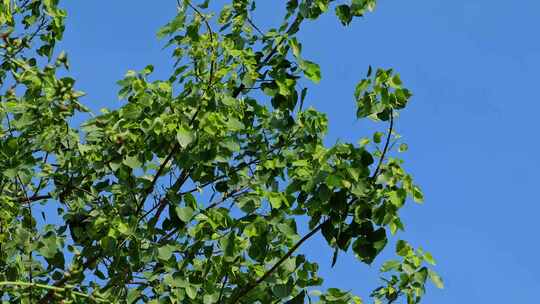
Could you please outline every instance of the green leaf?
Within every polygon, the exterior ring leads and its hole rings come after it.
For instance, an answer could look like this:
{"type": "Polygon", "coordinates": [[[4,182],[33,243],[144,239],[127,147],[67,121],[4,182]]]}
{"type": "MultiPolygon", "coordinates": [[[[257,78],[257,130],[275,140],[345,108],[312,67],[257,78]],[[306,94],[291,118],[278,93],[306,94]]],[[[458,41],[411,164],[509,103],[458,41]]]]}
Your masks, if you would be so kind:
{"type": "Polygon", "coordinates": [[[391,191],[388,194],[388,195],[390,202],[395,206],[399,208],[400,208],[404,205],[406,198],[406,192],[402,189],[397,189],[399,190],[391,191]]]}
{"type": "Polygon", "coordinates": [[[136,302],[139,298],[142,292],[141,290],[134,288],[130,288],[127,295],[127,300],[128,304],[136,303],[136,302]]]}
{"type": "Polygon", "coordinates": [[[194,211],[191,207],[178,207],[178,205],[175,209],[177,215],[183,222],[187,222],[191,221],[194,211]]]}
{"type": "Polygon", "coordinates": [[[223,104],[227,105],[228,106],[232,106],[238,103],[238,101],[234,98],[230,96],[225,96],[222,100],[223,104]]]}
{"type": "Polygon", "coordinates": [[[368,144],[370,143],[370,139],[365,137],[363,138],[361,138],[358,142],[358,144],[361,146],[359,147],[364,147],[368,144]]]}
{"type": "Polygon", "coordinates": [[[288,224],[284,223],[281,223],[277,225],[278,229],[289,238],[293,239],[297,236],[294,227],[292,227],[288,224]]]}
{"type": "Polygon", "coordinates": [[[395,74],[390,80],[390,85],[395,88],[397,88],[401,87],[402,83],[402,82],[398,74],[395,74]]]}
{"type": "Polygon", "coordinates": [[[277,193],[270,193],[268,199],[273,209],[278,209],[282,206],[283,200],[283,198],[281,194],[277,193]]]}
{"type": "Polygon", "coordinates": [[[186,286],[185,290],[188,297],[193,300],[194,299],[196,299],[197,295],[197,291],[196,287],[192,285],[187,285],[189,286],[186,286]]]}
{"type": "Polygon", "coordinates": [[[392,260],[385,262],[381,267],[380,271],[382,272],[386,272],[394,270],[397,270],[401,263],[400,261],[392,260]]]}
{"type": "Polygon", "coordinates": [[[435,260],[431,254],[432,253],[426,252],[425,252],[423,256],[425,261],[432,265],[436,265],[436,261],[435,260]]]}
{"type": "Polygon", "coordinates": [[[363,262],[367,264],[371,264],[375,258],[384,248],[387,242],[386,233],[384,228],[380,228],[372,232],[370,232],[364,237],[360,237],[356,239],[353,243],[352,248],[357,257],[363,262]]]}
{"type": "Polygon", "coordinates": [[[116,239],[110,236],[105,236],[100,240],[100,244],[104,251],[105,250],[107,252],[111,252],[111,253],[116,251],[118,243],[116,239]]]}
{"type": "Polygon", "coordinates": [[[239,131],[244,129],[245,128],[244,124],[237,119],[235,118],[229,118],[229,119],[227,122],[227,126],[229,130],[234,131],[239,131]]]}
{"type": "Polygon", "coordinates": [[[399,152],[404,152],[408,150],[408,145],[404,143],[400,144],[400,145],[398,149],[399,152]]]}
{"type": "Polygon", "coordinates": [[[431,281],[435,284],[437,288],[442,289],[444,288],[444,284],[441,277],[435,272],[431,270],[428,270],[429,277],[431,281]]]}
{"type": "Polygon", "coordinates": [[[48,259],[53,259],[57,254],[59,249],[56,242],[56,238],[54,235],[47,238],[43,239],[42,243],[43,245],[40,249],[39,251],[42,256],[48,259]]]}
{"type": "Polygon", "coordinates": [[[17,175],[18,170],[14,168],[10,168],[2,171],[2,174],[7,177],[11,179],[14,179],[17,175]]]}
{"type": "Polygon", "coordinates": [[[154,70],[154,66],[152,65],[147,65],[142,71],[141,73],[145,75],[147,75],[151,74],[154,70]]]}
{"type": "Polygon", "coordinates": [[[172,257],[174,250],[175,252],[175,247],[170,245],[164,245],[166,246],[159,247],[158,250],[158,258],[162,260],[168,260],[172,257]]]}
{"type": "Polygon", "coordinates": [[[125,235],[129,235],[131,233],[131,229],[130,229],[129,225],[124,222],[118,221],[120,222],[116,223],[116,227],[119,232],[125,235]]]}
{"type": "Polygon", "coordinates": [[[373,141],[378,144],[382,142],[382,138],[384,135],[384,133],[380,132],[375,132],[373,136],[373,141]]]}
{"type": "Polygon", "coordinates": [[[288,41],[290,46],[292,50],[293,54],[297,59],[301,60],[300,53],[301,55],[301,43],[300,45],[295,37],[288,39],[288,41]]]}
{"type": "Polygon", "coordinates": [[[225,237],[221,238],[220,243],[221,247],[224,252],[225,257],[230,257],[234,255],[235,245],[235,238],[236,240],[234,233],[230,233],[225,237]]]}
{"type": "Polygon", "coordinates": [[[353,296],[353,303],[356,304],[363,304],[363,302],[361,298],[357,296],[353,296]]]}
{"type": "Polygon", "coordinates": [[[133,169],[137,168],[141,166],[141,162],[137,159],[139,158],[135,156],[127,156],[123,161],[124,164],[129,167],[133,169]]]}
{"type": "Polygon", "coordinates": [[[336,174],[331,174],[326,178],[326,182],[327,186],[334,188],[338,188],[342,186],[342,184],[343,178],[340,176],[336,174]]]}
{"type": "Polygon", "coordinates": [[[403,257],[408,256],[412,253],[412,248],[406,241],[400,240],[397,243],[396,248],[396,252],[398,255],[403,257]]]}
{"type": "Polygon", "coordinates": [[[413,200],[417,203],[423,203],[424,199],[423,193],[419,187],[415,185],[416,186],[413,186],[412,192],[413,196],[413,200]]]}
{"type": "Polygon", "coordinates": [[[193,132],[183,127],[180,127],[177,133],[176,137],[178,142],[182,148],[183,148],[187,147],[190,143],[192,143],[194,139],[194,135],[193,132]]]}
{"type": "Polygon", "coordinates": [[[287,304],[302,304],[304,303],[305,295],[306,295],[305,290],[302,290],[300,293],[290,300],[284,303],[287,304]]]}
{"type": "Polygon", "coordinates": [[[316,84],[320,82],[321,78],[321,73],[319,65],[313,62],[307,60],[303,60],[301,61],[300,62],[300,67],[304,73],[305,76],[310,80],[316,84]]]}
{"type": "Polygon", "coordinates": [[[219,293],[215,292],[217,293],[208,294],[204,295],[203,299],[203,303],[206,304],[213,304],[218,302],[219,298],[219,293]]]}
{"type": "Polygon", "coordinates": [[[166,93],[170,93],[172,89],[171,84],[163,81],[158,83],[158,87],[162,92],[166,93]]]}
{"type": "Polygon", "coordinates": [[[335,12],[339,19],[343,25],[349,25],[352,20],[353,15],[352,17],[351,11],[349,6],[345,4],[341,5],[340,5],[335,8],[335,12]]]}

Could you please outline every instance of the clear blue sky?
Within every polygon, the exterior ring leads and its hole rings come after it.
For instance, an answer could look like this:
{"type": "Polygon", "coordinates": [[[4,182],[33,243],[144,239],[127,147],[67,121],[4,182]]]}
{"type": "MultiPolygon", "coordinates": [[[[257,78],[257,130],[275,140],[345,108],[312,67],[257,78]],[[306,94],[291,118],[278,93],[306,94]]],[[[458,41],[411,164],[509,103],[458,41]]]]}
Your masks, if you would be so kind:
{"type": "MultiPolygon", "coordinates": [[[[309,104],[327,113],[330,119],[330,143],[339,138],[355,142],[359,137],[369,135],[364,124],[355,122],[352,95],[355,83],[365,74],[368,65],[396,69],[414,94],[410,107],[401,116],[398,127],[410,147],[405,165],[425,191],[426,203],[421,206],[410,204],[403,213],[407,231],[399,236],[432,252],[438,262],[437,269],[445,279],[446,287],[443,291],[430,288],[424,303],[537,303],[540,284],[538,229],[540,201],[536,195],[540,169],[537,115],[540,111],[537,94],[540,63],[540,2],[530,0],[506,1],[472,0],[390,1],[381,1],[375,13],[354,21],[351,27],[343,29],[332,15],[305,26],[302,35],[305,57],[322,64],[323,81],[309,93],[309,104]]],[[[174,15],[174,1],[119,0],[115,1],[64,1],[69,13],[67,33],[61,47],[70,54],[72,73],[78,80],[78,88],[89,93],[84,102],[93,109],[118,107],[116,82],[129,69],[141,70],[149,62],[156,66],[157,75],[166,75],[170,68],[169,51],[163,51],[155,36],[156,30],[174,15]]],[[[367,299],[368,291],[375,286],[377,262],[371,269],[358,263],[351,257],[342,257],[334,269],[329,269],[331,254],[330,250],[320,250],[320,240],[312,240],[304,249],[320,261],[326,285],[351,289],[367,299]]],[[[275,0],[261,0],[261,6],[266,8],[257,16],[263,28],[276,21],[275,0]]]]}

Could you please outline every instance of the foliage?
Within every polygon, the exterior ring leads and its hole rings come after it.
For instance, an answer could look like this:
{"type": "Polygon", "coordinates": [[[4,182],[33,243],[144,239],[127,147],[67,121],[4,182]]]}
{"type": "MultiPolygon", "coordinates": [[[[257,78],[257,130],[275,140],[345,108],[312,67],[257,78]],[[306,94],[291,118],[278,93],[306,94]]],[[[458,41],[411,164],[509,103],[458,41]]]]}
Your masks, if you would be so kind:
{"type": "MultiPolygon", "coordinates": [[[[345,26],[374,8],[375,0],[353,0],[349,5],[330,0],[288,0],[282,25],[263,33],[250,18],[256,8],[256,0],[233,0],[214,15],[207,0],[199,4],[184,0],[177,2],[177,16],[159,31],[158,36],[166,39],[176,64],[170,79],[151,81],[152,65],[139,72],[130,71],[118,82],[123,105],[118,110],[105,110],[79,127],[70,125],[70,119],[78,113],[90,111],[78,101],[84,93],[74,90],[75,79],[63,76],[69,68],[66,53],[54,53],[55,45],[62,37],[66,12],[59,7],[57,0],[1,0],[0,13],[2,38],[0,76],[0,300],[11,303],[302,303],[316,299],[321,303],[363,303],[359,297],[332,287],[323,294],[312,287],[323,284],[316,264],[297,252],[301,245],[315,234],[322,233],[337,262],[338,251],[353,252],[361,263],[371,264],[387,244],[389,235],[404,229],[398,213],[409,197],[421,203],[423,194],[390,151],[398,137],[393,128],[399,110],[405,107],[411,95],[392,70],[372,69],[356,88],[357,116],[389,124],[387,130],[373,135],[373,146],[364,138],[358,144],[341,143],[328,147],[322,143],[328,127],[325,115],[312,108],[302,108],[308,91],[301,87],[304,77],[316,83],[322,78],[319,65],[302,57],[302,44],[295,38],[304,22],[332,11],[345,26]]],[[[391,303],[404,296],[409,304],[420,302],[428,276],[441,288],[443,282],[425,263],[434,263],[430,254],[413,248],[404,241],[398,241],[396,251],[401,260],[386,262],[380,270],[390,274],[372,294],[374,301],[391,303]]]]}

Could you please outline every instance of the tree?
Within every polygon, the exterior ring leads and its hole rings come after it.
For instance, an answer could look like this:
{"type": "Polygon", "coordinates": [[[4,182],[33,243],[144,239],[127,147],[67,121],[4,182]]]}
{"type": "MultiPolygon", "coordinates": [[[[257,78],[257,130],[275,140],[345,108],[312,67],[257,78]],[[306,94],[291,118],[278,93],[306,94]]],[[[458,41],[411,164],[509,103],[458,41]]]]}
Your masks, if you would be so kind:
{"type": "MultiPolygon", "coordinates": [[[[359,117],[387,124],[387,129],[357,143],[339,143],[329,147],[322,144],[328,124],[324,114],[303,106],[308,90],[300,88],[304,77],[316,83],[322,78],[318,64],[302,58],[302,46],[296,37],[304,21],[333,11],[344,26],[373,9],[376,0],[352,0],[352,4],[339,4],[332,0],[287,0],[283,22],[275,29],[262,32],[251,18],[256,0],[235,0],[221,7],[219,14],[212,15],[208,0],[201,3],[178,0],[176,17],[159,30],[158,36],[167,39],[176,67],[169,79],[151,81],[152,65],[139,72],[129,71],[119,83],[123,105],[117,110],[106,110],[76,127],[69,123],[74,114],[89,111],[78,99],[85,94],[74,89],[75,79],[65,76],[69,68],[67,54],[55,52],[55,45],[62,37],[66,13],[55,0],[4,0],[0,6],[1,31],[0,104],[0,300],[11,303],[298,303],[317,299],[322,303],[362,303],[359,297],[332,287],[324,293],[312,289],[323,282],[317,274],[318,265],[297,250],[313,236],[321,232],[337,262],[339,252],[353,252],[361,263],[371,264],[386,245],[389,236],[404,228],[398,213],[409,197],[420,203],[423,195],[392,150],[399,137],[393,128],[399,112],[412,96],[392,69],[369,69],[354,91],[359,117]]],[[[399,240],[396,247],[397,259],[382,264],[383,284],[370,295],[376,303],[392,303],[403,297],[410,303],[420,302],[428,276],[440,288],[443,281],[427,264],[435,264],[430,254],[399,240]]],[[[399,152],[407,150],[401,142],[399,152]]]]}

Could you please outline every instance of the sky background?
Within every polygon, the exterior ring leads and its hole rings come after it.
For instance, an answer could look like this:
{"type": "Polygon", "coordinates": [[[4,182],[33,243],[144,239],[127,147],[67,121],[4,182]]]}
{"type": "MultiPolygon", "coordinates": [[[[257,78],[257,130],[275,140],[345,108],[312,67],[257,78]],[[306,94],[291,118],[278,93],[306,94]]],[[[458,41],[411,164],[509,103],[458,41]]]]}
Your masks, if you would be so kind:
{"type": "MultiPolygon", "coordinates": [[[[415,95],[398,121],[398,131],[409,145],[405,166],[424,190],[426,203],[420,206],[412,203],[402,212],[407,231],[397,235],[431,252],[439,262],[436,269],[445,279],[445,290],[437,290],[431,285],[423,303],[538,303],[540,276],[538,229],[540,202],[537,195],[540,169],[537,115],[540,109],[537,98],[540,62],[540,1],[518,1],[461,0],[449,1],[385,0],[380,2],[375,12],[354,21],[350,27],[344,29],[332,14],[305,25],[300,36],[304,57],[321,64],[323,80],[309,92],[307,103],[328,114],[330,122],[329,144],[338,139],[355,142],[361,137],[370,135],[368,126],[355,120],[353,94],[355,84],[365,75],[368,66],[394,68],[415,95]]],[[[66,34],[60,48],[67,51],[71,62],[71,74],[77,79],[78,88],[88,93],[83,101],[94,110],[119,107],[116,82],[130,69],[141,70],[147,63],[156,65],[156,75],[166,77],[171,69],[170,54],[155,37],[156,30],[174,16],[174,1],[117,0],[113,1],[95,0],[91,1],[64,1],[69,14],[66,34]]],[[[332,252],[328,249],[321,250],[321,239],[313,239],[302,249],[319,261],[325,285],[354,290],[367,301],[369,290],[377,286],[377,269],[381,262],[393,254],[385,254],[370,268],[342,255],[335,268],[329,269],[332,252]]],[[[267,29],[278,22],[282,12],[277,0],[259,0],[260,11],[254,19],[261,27],[267,29]]]]}

